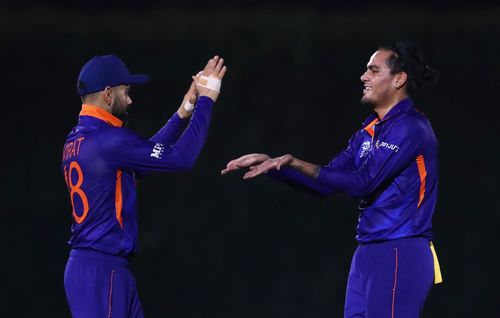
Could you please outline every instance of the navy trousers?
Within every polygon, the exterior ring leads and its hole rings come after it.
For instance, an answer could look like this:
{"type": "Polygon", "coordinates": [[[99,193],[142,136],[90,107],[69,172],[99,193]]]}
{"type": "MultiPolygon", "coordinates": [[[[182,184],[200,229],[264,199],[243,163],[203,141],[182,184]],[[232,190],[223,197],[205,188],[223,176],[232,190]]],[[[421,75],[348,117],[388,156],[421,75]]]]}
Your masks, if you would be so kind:
{"type": "Polygon", "coordinates": [[[91,250],[86,250],[72,249],[65,269],[64,284],[67,298],[71,313],[74,318],[139,318],[143,317],[142,308],[138,297],[135,280],[128,266],[128,260],[122,257],[110,255],[91,250]]]}
{"type": "Polygon", "coordinates": [[[434,261],[429,242],[426,238],[407,238],[377,243],[360,244],[353,255],[347,286],[344,313],[344,318],[419,318],[423,306],[434,280],[434,261]]]}

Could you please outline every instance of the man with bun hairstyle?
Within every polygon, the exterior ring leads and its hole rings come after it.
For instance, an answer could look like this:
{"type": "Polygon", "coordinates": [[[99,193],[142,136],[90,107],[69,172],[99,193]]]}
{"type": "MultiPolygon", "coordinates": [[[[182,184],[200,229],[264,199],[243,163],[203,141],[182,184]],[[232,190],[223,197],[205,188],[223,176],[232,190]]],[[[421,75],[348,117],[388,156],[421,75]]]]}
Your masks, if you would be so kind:
{"type": "Polygon", "coordinates": [[[73,220],[69,243],[71,250],[65,271],[64,282],[68,303],[73,317],[89,318],[98,317],[144,317],[136,288],[135,280],[129,268],[129,260],[136,254],[138,247],[135,182],[137,177],[151,171],[170,172],[191,170],[204,144],[207,134],[213,104],[217,99],[226,69],[223,59],[216,56],[208,61],[205,67],[197,76],[193,76],[193,81],[179,109],[159,131],[147,141],[122,125],[132,101],[129,93],[130,85],[148,82],[148,77],[144,75],[131,75],[121,59],[113,55],[95,56],[85,64],[78,77],[77,90],[83,103],[77,124],[69,134],[63,148],[61,168],[70,194],[73,220]]]}
{"type": "Polygon", "coordinates": [[[250,169],[243,175],[245,180],[265,173],[270,177],[326,196],[338,191],[361,199],[356,239],[360,243],[353,256],[347,284],[344,317],[393,317],[418,318],[432,284],[441,282],[441,276],[436,254],[432,244],[432,218],[437,198],[438,170],[438,144],[430,123],[426,116],[415,109],[409,93],[436,79],[436,72],[423,62],[420,52],[413,43],[401,42],[394,45],[380,47],[371,57],[361,78],[364,88],[361,102],[371,108],[373,112],[349,140],[347,148],[325,165],[321,166],[301,160],[289,154],[274,158],[265,154],[253,153],[230,161],[222,174],[244,168],[250,169]]]}

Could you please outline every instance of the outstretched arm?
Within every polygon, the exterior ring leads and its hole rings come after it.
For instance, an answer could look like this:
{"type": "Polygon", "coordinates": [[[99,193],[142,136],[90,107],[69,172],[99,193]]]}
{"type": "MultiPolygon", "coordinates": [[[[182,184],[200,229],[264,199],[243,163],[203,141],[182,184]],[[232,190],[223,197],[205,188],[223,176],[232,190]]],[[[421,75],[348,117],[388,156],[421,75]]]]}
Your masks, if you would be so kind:
{"type": "Polygon", "coordinates": [[[246,155],[231,161],[227,164],[226,168],[221,171],[222,176],[232,171],[246,168],[250,169],[245,174],[243,178],[246,179],[253,178],[264,173],[276,179],[287,183],[291,185],[300,187],[318,194],[327,196],[333,192],[331,188],[321,183],[316,180],[320,170],[319,166],[296,158],[289,154],[275,158],[271,158],[265,154],[254,153],[246,155]]]}
{"type": "Polygon", "coordinates": [[[251,167],[244,177],[246,179],[255,177],[263,173],[283,175],[280,169],[284,166],[288,166],[312,178],[315,184],[320,184],[332,192],[339,191],[351,196],[361,197],[374,192],[382,185],[406,168],[417,159],[428,134],[423,125],[416,121],[410,123],[399,121],[392,128],[391,133],[387,134],[383,142],[372,151],[368,155],[364,162],[359,168],[352,169],[351,161],[352,156],[348,153],[352,153],[350,147],[328,165],[321,168],[313,164],[299,160],[290,155],[266,160],[257,165],[251,167]]]}
{"type": "Polygon", "coordinates": [[[275,169],[279,171],[282,166],[288,166],[300,172],[306,176],[314,180],[318,177],[319,173],[321,167],[315,164],[304,161],[294,157],[290,154],[287,154],[280,157],[274,158],[270,158],[257,165],[249,167],[251,170],[244,174],[244,179],[253,178],[269,171],[275,169]]]}
{"type": "Polygon", "coordinates": [[[271,158],[266,154],[258,153],[254,153],[252,154],[248,154],[240,157],[236,159],[230,161],[226,166],[226,168],[221,171],[221,174],[224,175],[230,172],[238,170],[243,168],[247,168],[251,169],[256,166],[271,158]]]}

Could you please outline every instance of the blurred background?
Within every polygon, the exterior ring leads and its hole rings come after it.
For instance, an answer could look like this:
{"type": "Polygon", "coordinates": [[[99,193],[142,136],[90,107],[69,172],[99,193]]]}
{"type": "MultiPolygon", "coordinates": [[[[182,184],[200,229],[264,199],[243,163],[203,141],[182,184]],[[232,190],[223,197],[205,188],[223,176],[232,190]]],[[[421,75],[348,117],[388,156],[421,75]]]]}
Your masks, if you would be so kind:
{"type": "Polygon", "coordinates": [[[289,153],[308,161],[323,165],[345,147],[348,139],[370,112],[359,103],[363,86],[359,79],[371,54],[381,45],[409,39],[419,43],[429,62],[440,70],[439,82],[415,95],[416,104],[430,118],[440,143],[440,193],[434,220],[435,243],[445,282],[432,289],[423,317],[500,317],[498,230],[500,217],[499,162],[500,6],[493,3],[421,2],[406,6],[396,1],[312,2],[290,1],[284,4],[259,1],[249,4],[226,1],[188,2],[180,1],[44,1],[3,1],[0,5],[0,38],[2,113],[2,172],[0,216],[1,254],[0,317],[69,317],[63,285],[71,218],[70,200],[60,170],[61,150],[67,134],[76,123],[81,104],[76,92],[76,79],[83,64],[95,55],[118,54],[133,73],[150,74],[151,83],[131,88],[133,103],[129,126],[146,139],[156,132],[176,110],[190,83],[190,76],[198,72],[215,53],[225,58],[228,69],[221,96],[215,107],[208,139],[192,173],[152,174],[137,187],[141,249],[132,265],[146,317],[342,317],[347,273],[354,248],[358,200],[339,195],[324,199],[299,191],[265,177],[243,182],[239,173],[222,177],[218,174],[228,160],[250,152],[265,152],[274,156],[289,153]]]}

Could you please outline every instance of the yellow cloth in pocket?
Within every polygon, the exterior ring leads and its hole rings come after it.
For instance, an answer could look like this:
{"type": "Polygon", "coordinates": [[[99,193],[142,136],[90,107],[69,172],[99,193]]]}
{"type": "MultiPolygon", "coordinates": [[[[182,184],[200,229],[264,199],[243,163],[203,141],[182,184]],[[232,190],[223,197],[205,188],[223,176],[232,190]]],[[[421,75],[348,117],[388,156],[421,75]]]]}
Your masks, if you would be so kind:
{"type": "Polygon", "coordinates": [[[434,246],[432,242],[430,242],[430,248],[433,256],[434,268],[434,284],[438,284],[443,282],[442,276],[439,263],[436,252],[434,246]]]}

